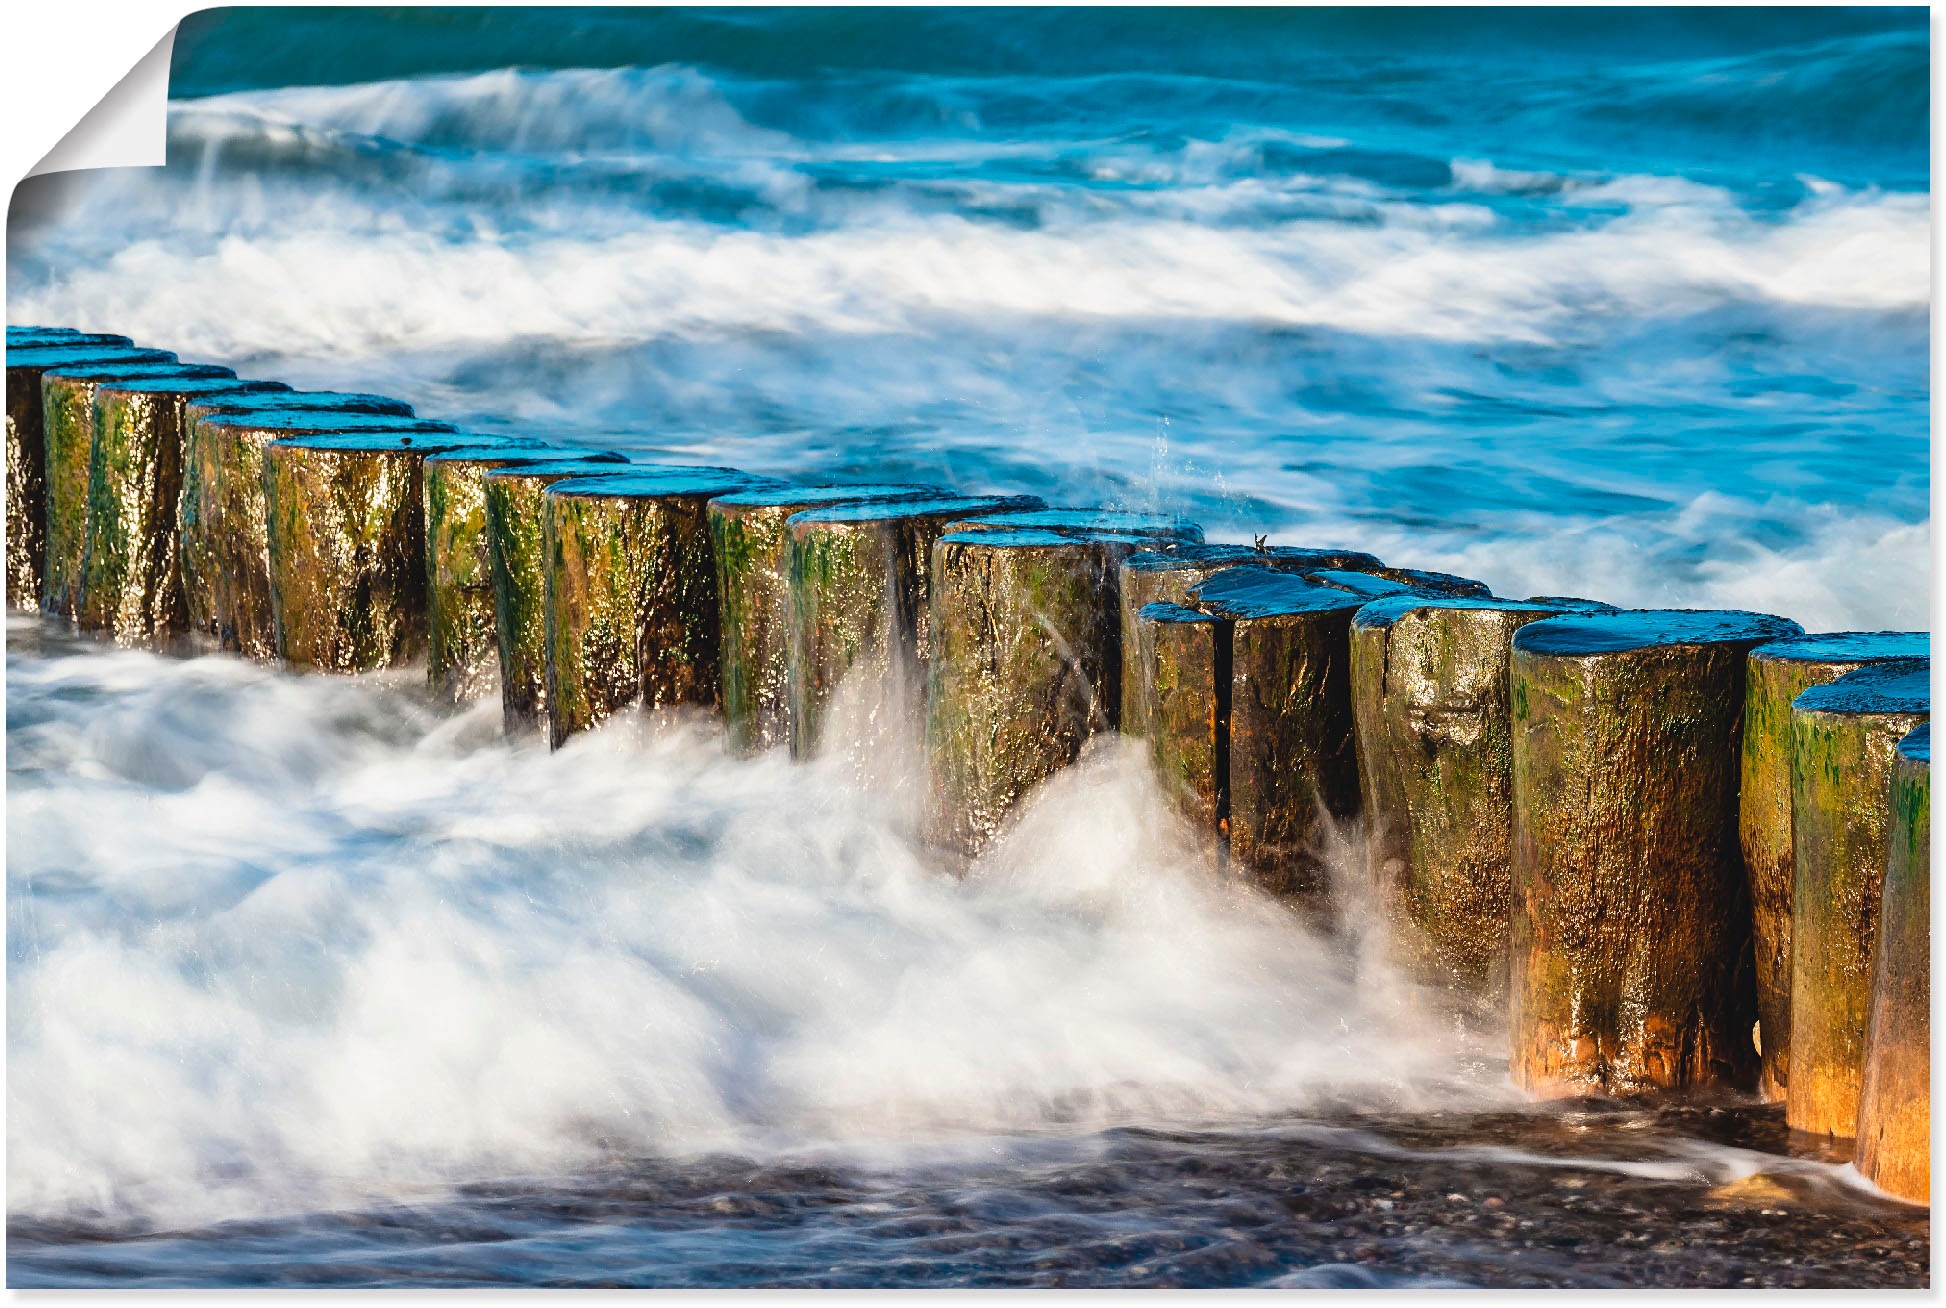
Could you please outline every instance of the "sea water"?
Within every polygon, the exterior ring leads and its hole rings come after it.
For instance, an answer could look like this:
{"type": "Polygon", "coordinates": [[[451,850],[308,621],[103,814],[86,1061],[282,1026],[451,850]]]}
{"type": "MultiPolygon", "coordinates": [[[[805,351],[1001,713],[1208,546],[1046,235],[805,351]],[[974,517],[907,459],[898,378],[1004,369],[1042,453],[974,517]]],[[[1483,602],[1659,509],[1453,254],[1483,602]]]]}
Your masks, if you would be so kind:
{"type": "MultiPolygon", "coordinates": [[[[1914,12],[452,11],[386,16],[252,10],[199,16],[179,36],[166,168],[46,179],[22,188],[9,227],[8,319],[103,329],[295,385],[389,391],[432,418],[802,479],[905,480],[1195,516],[1211,537],[1350,548],[1483,579],[1500,592],[1765,609],[1819,628],[1927,627],[1929,211],[1926,20],[1914,12]]],[[[826,1284],[1917,1283],[1927,1264],[1924,1215],[1875,1197],[1834,1161],[1790,1156],[1775,1113],[1730,1099],[1660,1107],[1525,1105],[1508,1086],[1499,1034],[1462,1032],[1360,938],[1318,939],[1275,904],[1214,879],[1131,749],[1105,741],[1033,800],[1017,829],[964,877],[949,876],[913,837],[912,769],[728,759],[709,721],[624,719],[559,751],[498,737],[498,709],[438,710],[409,673],[304,680],[232,661],[108,650],[19,618],[8,625],[8,1195],[11,1284],[826,1284]]]]}

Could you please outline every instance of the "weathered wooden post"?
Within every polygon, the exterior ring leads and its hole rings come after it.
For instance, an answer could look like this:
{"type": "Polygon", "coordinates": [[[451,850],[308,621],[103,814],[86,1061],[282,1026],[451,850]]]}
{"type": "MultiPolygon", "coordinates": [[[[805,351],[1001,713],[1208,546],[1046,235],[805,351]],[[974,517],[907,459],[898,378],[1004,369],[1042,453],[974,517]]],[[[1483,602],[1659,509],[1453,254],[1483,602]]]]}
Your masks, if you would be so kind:
{"type": "Polygon", "coordinates": [[[544,550],[547,561],[547,702],[551,744],[557,749],[573,734],[598,725],[618,710],[638,703],[650,708],[717,704],[720,681],[719,602],[705,506],[712,497],[780,484],[727,467],[635,468],[612,476],[554,482],[544,493],[544,550]]]}
{"type": "Polygon", "coordinates": [[[1491,598],[1490,588],[1479,581],[1450,574],[1416,569],[1382,566],[1373,570],[1378,575],[1425,594],[1464,597],[1491,598]]]}
{"type": "MultiPolygon", "coordinates": [[[[1125,624],[1123,649],[1138,648],[1140,657],[1124,663],[1123,732],[1145,738],[1156,775],[1190,825],[1220,844],[1227,840],[1229,805],[1229,737],[1232,683],[1232,623],[1182,604],[1159,600],[1145,605],[1125,624]],[[1142,714],[1142,730],[1131,733],[1126,717],[1133,710],[1142,714]]],[[[1124,560],[1122,577],[1129,576],[1124,560]]]]}
{"type": "Polygon", "coordinates": [[[1538,1095],[1613,1093],[1711,1082],[1755,1083],[1754,988],[1749,972],[1749,906],[1736,832],[1739,745],[1747,651],[1760,643],[1802,633],[1794,622],[1766,615],[1729,611],[1653,610],[1567,615],[1529,623],[1514,635],[1510,682],[1513,715],[1514,875],[1510,991],[1511,1070],[1517,1084],[1538,1095]]]}
{"type": "Polygon", "coordinates": [[[1758,646],[1749,655],[1742,735],[1739,831],[1752,901],[1762,1095],[1770,1101],[1782,1101],[1788,1080],[1790,1037],[1792,904],[1795,867],[1791,810],[1791,704],[1804,689],[1834,681],[1858,668],[1895,659],[1925,658],[1930,650],[1927,633],[1843,632],[1815,634],[1758,646]]]}
{"type": "Polygon", "coordinates": [[[100,631],[118,643],[142,643],[179,635],[188,630],[179,553],[179,504],[182,488],[186,405],[194,398],[290,392],[282,383],[216,378],[159,377],[102,383],[95,392],[84,553],[75,618],[83,630],[100,631]]]}
{"type": "Polygon", "coordinates": [[[47,334],[19,333],[10,328],[6,359],[6,599],[10,608],[33,612],[39,608],[45,567],[46,511],[46,451],[42,407],[42,376],[49,370],[80,365],[164,364],[176,362],[172,353],[129,346],[123,338],[99,341],[74,332],[50,341],[47,334]]]}
{"type": "Polygon", "coordinates": [[[1900,740],[1928,719],[1930,664],[1901,663],[1862,667],[1831,683],[1805,689],[1793,703],[1791,768],[1794,865],[1790,1063],[1785,1102],[1786,1122],[1794,1131],[1849,1140],[1857,1126],[1864,1043],[1871,1004],[1872,966],[1892,815],[1887,800],[1900,740]]]}
{"type": "Polygon", "coordinates": [[[1924,725],[1900,742],[1889,789],[1890,827],[1857,1132],[1857,1166],[1860,1172],[1887,1192],[1909,1200],[1930,1202],[1930,836],[1929,725],[1924,725]]]}
{"type": "Polygon", "coordinates": [[[1034,496],[949,496],[926,501],[853,503],[803,511],[788,519],[789,632],[787,642],[792,756],[810,759],[825,745],[826,720],[839,688],[860,706],[854,727],[873,738],[845,741],[861,758],[894,738],[900,724],[918,720],[930,640],[926,615],[931,586],[931,549],[947,523],[985,512],[1006,512],[1040,505],[1034,496]]]}
{"type": "Polygon", "coordinates": [[[711,500],[708,510],[721,611],[720,625],[722,641],[721,694],[730,747],[736,753],[749,756],[790,741],[788,518],[805,510],[857,502],[896,503],[938,499],[945,493],[938,488],[912,485],[788,487],[736,493],[711,500]]]}
{"type": "Polygon", "coordinates": [[[1188,605],[1190,587],[1219,570],[1242,565],[1260,566],[1283,572],[1307,573],[1331,570],[1371,572],[1383,566],[1376,557],[1356,551],[1299,547],[1182,542],[1132,555],[1123,563],[1119,580],[1124,629],[1121,726],[1124,733],[1140,737],[1149,735],[1148,707],[1153,701],[1144,693],[1141,672],[1154,655],[1144,644],[1152,629],[1136,622],[1138,611],[1152,603],[1188,605]]]}
{"type": "Polygon", "coordinates": [[[369,431],[306,434],[270,442],[262,451],[271,592],[279,658],[297,670],[352,672],[396,666],[422,657],[426,642],[426,590],[422,462],[428,455],[463,446],[493,443],[476,434],[369,431]]]}
{"type": "Polygon", "coordinates": [[[487,552],[492,578],[504,729],[510,736],[541,730],[547,723],[547,592],[548,560],[544,542],[545,488],[560,481],[662,468],[667,466],[577,462],[524,464],[486,470],[483,479],[487,552]]]}
{"type": "Polygon", "coordinates": [[[160,363],[83,365],[49,369],[41,378],[46,515],[45,556],[42,590],[43,612],[72,620],[77,616],[86,546],[90,468],[95,427],[94,393],[103,383],[164,377],[181,378],[235,378],[231,370],[215,366],[160,363]]]}
{"type": "Polygon", "coordinates": [[[1367,844],[1367,864],[1387,950],[1418,979],[1441,987],[1479,1012],[1503,1012],[1512,885],[1512,713],[1508,688],[1513,634],[1528,623],[1574,610],[1566,604],[1414,594],[1377,599],[1355,612],[1350,631],[1350,676],[1367,844]]]}
{"type": "Polygon", "coordinates": [[[1019,801],[1061,767],[1074,761],[1088,736],[1113,728],[1119,715],[1120,639],[1119,569],[1121,560],[1155,538],[1146,534],[982,528],[943,534],[933,547],[929,624],[931,641],[925,738],[929,781],[925,817],[928,839],[967,856],[976,855],[991,841],[1019,801]]]}
{"type": "Polygon", "coordinates": [[[1349,679],[1349,631],[1352,614],[1368,600],[1363,594],[1250,564],[1217,572],[1190,589],[1191,605],[1228,622],[1231,639],[1228,745],[1228,838],[1233,867],[1268,892],[1296,899],[1325,917],[1330,906],[1325,844],[1331,823],[1355,816],[1359,806],[1358,773],[1349,679]]]}
{"type": "Polygon", "coordinates": [[[209,413],[191,423],[186,447],[183,491],[177,507],[186,611],[191,630],[214,637],[221,646],[261,662],[277,658],[277,632],[272,597],[262,450],[275,441],[330,432],[392,433],[437,439],[454,433],[451,424],[359,410],[343,411],[326,407],[209,413]]]}
{"type": "Polygon", "coordinates": [[[542,463],[558,464],[623,465],[626,457],[614,451],[579,447],[537,447],[514,449],[503,446],[458,448],[426,458],[424,479],[426,566],[428,582],[428,682],[433,692],[451,703],[464,703],[498,693],[499,665],[494,589],[485,522],[485,476],[490,470],[542,463]]]}

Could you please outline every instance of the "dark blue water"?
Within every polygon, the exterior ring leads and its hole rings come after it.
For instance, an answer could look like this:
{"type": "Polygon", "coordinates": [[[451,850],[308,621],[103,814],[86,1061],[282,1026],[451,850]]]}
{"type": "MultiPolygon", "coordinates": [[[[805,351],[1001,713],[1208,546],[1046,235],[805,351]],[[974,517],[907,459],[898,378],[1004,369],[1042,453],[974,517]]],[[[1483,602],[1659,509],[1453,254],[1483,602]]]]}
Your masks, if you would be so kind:
{"type": "MultiPolygon", "coordinates": [[[[263,11],[197,14],[177,39],[168,167],[41,180],[21,189],[9,227],[8,318],[100,329],[295,385],[398,394],[427,418],[790,477],[913,482],[1195,517],[1211,538],[1344,547],[1483,579],[1500,592],[1771,611],[1815,629],[1928,627],[1929,35],[1923,10],[263,11]]],[[[1227,1283],[1912,1281],[1924,1224],[1848,1187],[1840,1168],[1788,1160],[1764,1110],[1561,1118],[1515,1105],[1494,1033],[1464,1036],[1357,948],[1313,940],[1271,904],[1214,893],[1130,758],[1109,752],[1052,788],[1018,838],[963,882],[945,881],[910,837],[911,767],[878,779],[725,758],[710,730],[605,732],[557,755],[495,739],[493,713],[443,717],[403,678],[300,682],[232,663],[100,652],[16,623],[8,648],[9,1260],[14,1282],[1227,1283]],[[1577,1159],[1579,1185],[1515,1152],[1539,1142],[1577,1159]]]]}

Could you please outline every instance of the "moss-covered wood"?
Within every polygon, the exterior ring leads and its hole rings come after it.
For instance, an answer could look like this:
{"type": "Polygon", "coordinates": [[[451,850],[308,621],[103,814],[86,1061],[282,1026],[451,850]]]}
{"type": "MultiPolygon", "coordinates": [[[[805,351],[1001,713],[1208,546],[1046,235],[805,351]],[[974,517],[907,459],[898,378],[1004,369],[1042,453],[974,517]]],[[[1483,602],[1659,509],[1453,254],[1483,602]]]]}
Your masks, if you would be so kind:
{"type": "Polygon", "coordinates": [[[1142,606],[1124,632],[1124,647],[1137,646],[1143,654],[1133,667],[1124,665],[1123,713],[1138,705],[1155,774],[1191,825],[1215,841],[1225,838],[1228,813],[1228,773],[1232,635],[1228,621],[1178,604],[1159,602],[1142,606]]]}
{"type": "Polygon", "coordinates": [[[1887,799],[1900,740],[1928,719],[1929,664],[1900,662],[1860,668],[1829,684],[1805,689],[1793,703],[1791,768],[1794,875],[1792,914],[1791,1062],[1785,1097],[1786,1122],[1794,1131],[1849,1140],[1856,1129],[1880,899],[1892,822],[1887,799]]]}
{"type": "Polygon", "coordinates": [[[1329,570],[1369,572],[1383,566],[1376,557],[1358,551],[1285,546],[1258,546],[1224,543],[1169,542],[1157,549],[1136,553],[1123,562],[1119,584],[1124,626],[1122,731],[1138,737],[1148,735],[1147,699],[1129,694],[1130,688],[1140,684],[1135,669],[1149,656],[1142,646],[1142,629],[1135,623],[1135,613],[1150,603],[1188,604],[1190,587],[1216,572],[1234,566],[1255,565],[1283,572],[1308,573],[1329,570]]]}
{"type": "Polygon", "coordinates": [[[348,673],[407,664],[423,656],[427,639],[423,475],[426,456],[483,439],[458,433],[340,432],[289,437],[264,446],[262,454],[271,591],[279,658],[296,669],[348,673]]]}
{"type": "Polygon", "coordinates": [[[485,476],[490,470],[542,463],[625,464],[625,456],[609,450],[536,446],[517,449],[506,447],[460,447],[425,460],[425,495],[428,595],[428,683],[433,693],[453,704],[499,695],[499,662],[493,577],[487,541],[485,510],[485,476]]]}
{"type": "Polygon", "coordinates": [[[179,553],[179,501],[182,494],[185,408],[193,397],[289,392],[281,383],[218,378],[156,378],[103,384],[96,391],[81,588],[76,603],[76,620],[83,630],[98,631],[119,643],[145,643],[177,636],[188,630],[179,553]]]}
{"type": "Polygon", "coordinates": [[[5,453],[6,501],[6,602],[10,608],[25,611],[39,610],[45,565],[46,513],[46,459],[41,380],[50,369],[83,365],[169,364],[176,360],[172,353],[129,346],[122,337],[99,341],[73,332],[57,338],[59,343],[33,343],[46,340],[46,334],[22,333],[18,338],[10,334],[7,353],[5,453]]]}
{"type": "Polygon", "coordinates": [[[1074,761],[1089,736],[1114,728],[1120,701],[1119,563],[1149,538],[1113,533],[1071,535],[1031,529],[950,532],[934,543],[928,623],[930,634],[925,742],[929,777],[924,831],[935,844],[974,856],[991,842],[1019,802],[1056,771],[1074,761]]]}
{"type": "Polygon", "coordinates": [[[789,610],[790,596],[788,519],[798,512],[840,504],[866,502],[891,503],[936,500],[944,494],[939,488],[911,485],[859,485],[782,488],[733,494],[712,500],[708,509],[721,612],[721,695],[730,748],[745,756],[790,743],[789,610]]]}
{"type": "Polygon", "coordinates": [[[1890,825],[1859,1110],[1856,1160],[1860,1172],[1887,1192],[1916,1202],[1930,1202],[1930,829],[1929,726],[1921,726],[1900,743],[1888,794],[1890,825]]]}
{"type": "Polygon", "coordinates": [[[224,367],[161,363],[82,365],[48,370],[41,378],[46,517],[42,611],[68,619],[76,618],[86,546],[89,485],[95,422],[94,396],[99,385],[117,381],[173,377],[233,378],[234,374],[224,367]]]}
{"type": "Polygon", "coordinates": [[[544,538],[546,487],[560,481],[628,472],[661,465],[608,464],[575,461],[525,464],[486,470],[483,480],[487,552],[492,581],[504,727],[510,736],[542,730],[547,723],[547,557],[544,538]]]}
{"type": "Polygon", "coordinates": [[[1379,599],[1356,611],[1350,634],[1350,667],[1367,847],[1367,869],[1386,950],[1421,981],[1441,987],[1478,1015],[1504,1013],[1512,873],[1512,717],[1508,686],[1513,634],[1528,623],[1573,610],[1562,605],[1478,598],[1409,595],[1379,599]]]}
{"type": "Polygon", "coordinates": [[[596,726],[626,707],[715,706],[720,688],[720,611],[706,506],[711,497],[779,484],[726,467],[634,469],[613,476],[555,482],[544,493],[544,551],[547,561],[547,708],[551,743],[558,748],[573,734],[596,726]]]}
{"type": "Polygon", "coordinates": [[[1756,1066],[1749,902],[1735,830],[1746,652],[1757,644],[1802,633],[1789,620],[1742,612],[1655,610],[1568,615],[1529,623],[1514,635],[1510,682],[1513,715],[1514,879],[1510,980],[1511,1071],[1517,1083],[1537,1095],[1617,1093],[1718,1082],[1754,1087],[1756,1066]]]}
{"type": "Polygon", "coordinates": [[[261,662],[278,657],[264,489],[264,449],[274,441],[330,433],[389,433],[439,439],[454,432],[450,424],[358,410],[327,406],[199,414],[190,425],[184,455],[183,489],[177,508],[185,610],[190,630],[212,637],[224,648],[261,662]]]}
{"type": "Polygon", "coordinates": [[[790,592],[787,646],[792,755],[810,759],[825,745],[827,716],[842,686],[849,731],[842,744],[858,756],[868,756],[919,719],[931,639],[926,617],[931,585],[931,551],[947,523],[975,514],[1032,508],[1041,502],[1033,496],[950,496],[921,501],[852,503],[802,511],[787,520],[790,536],[786,563],[790,592]]]}
{"type": "Polygon", "coordinates": [[[1309,577],[1249,565],[1216,572],[1190,589],[1192,606],[1228,621],[1231,637],[1228,755],[1228,835],[1232,869],[1271,893],[1296,900],[1324,921],[1333,913],[1326,856],[1333,823],[1354,817],[1360,801],[1349,675],[1349,629],[1352,615],[1366,600],[1352,591],[1317,583],[1309,577]]]}
{"type": "Polygon", "coordinates": [[[1791,705],[1799,694],[1815,685],[1827,684],[1863,666],[1895,659],[1925,658],[1929,650],[1927,633],[1844,632],[1815,634],[1759,646],[1749,654],[1741,747],[1739,833],[1752,901],[1760,1050],[1762,1062],[1761,1093],[1769,1100],[1782,1101],[1789,1080],[1792,902],[1795,865],[1791,829],[1791,705]]]}

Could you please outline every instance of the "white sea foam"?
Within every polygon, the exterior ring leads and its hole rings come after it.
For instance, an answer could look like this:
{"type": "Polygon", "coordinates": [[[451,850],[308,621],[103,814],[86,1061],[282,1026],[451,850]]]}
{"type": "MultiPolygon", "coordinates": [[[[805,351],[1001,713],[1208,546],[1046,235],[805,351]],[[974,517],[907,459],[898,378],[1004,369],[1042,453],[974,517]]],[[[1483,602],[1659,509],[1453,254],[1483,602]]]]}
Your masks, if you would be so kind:
{"type": "Polygon", "coordinates": [[[1503,1093],[1460,1072],[1453,1039],[1388,988],[1359,984],[1346,960],[1273,903],[1215,882],[1127,751],[1107,749],[1051,784],[1014,838],[960,882],[929,862],[905,834],[897,802],[849,787],[846,769],[726,760],[714,732],[620,723],[558,752],[480,742],[482,715],[442,724],[380,682],[288,678],[217,658],[173,663],[127,652],[10,660],[8,1191],[15,1215],[98,1211],[195,1222],[516,1172],[556,1175],[611,1151],[773,1150],[850,1140],[886,1147],[985,1132],[1162,1120],[1246,1119],[1342,1097],[1405,1105],[1494,1101],[1503,1093]]]}

